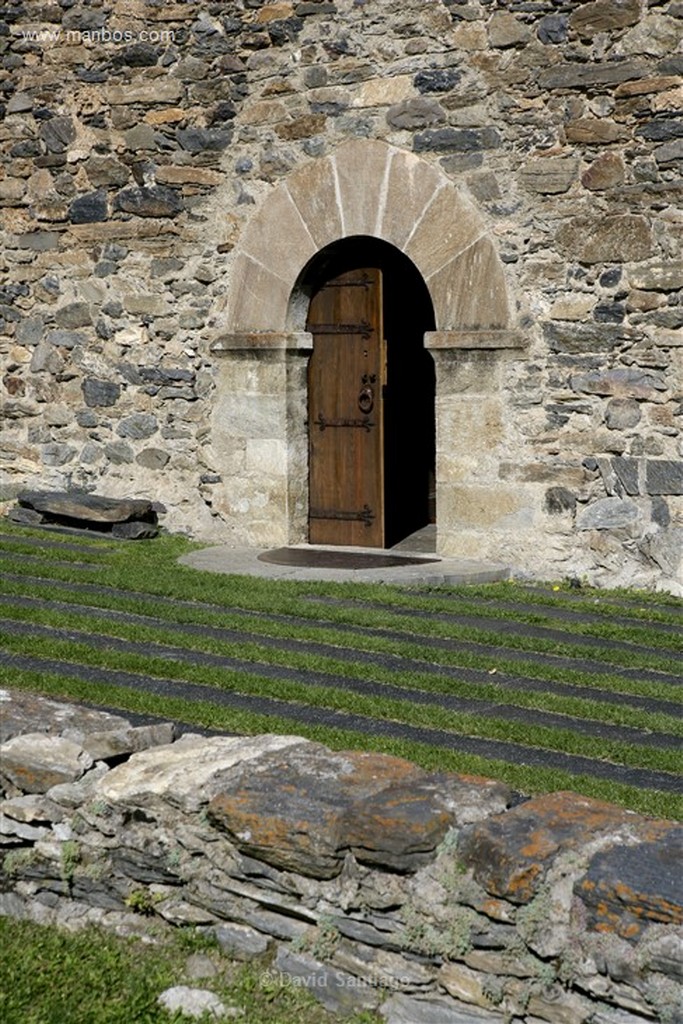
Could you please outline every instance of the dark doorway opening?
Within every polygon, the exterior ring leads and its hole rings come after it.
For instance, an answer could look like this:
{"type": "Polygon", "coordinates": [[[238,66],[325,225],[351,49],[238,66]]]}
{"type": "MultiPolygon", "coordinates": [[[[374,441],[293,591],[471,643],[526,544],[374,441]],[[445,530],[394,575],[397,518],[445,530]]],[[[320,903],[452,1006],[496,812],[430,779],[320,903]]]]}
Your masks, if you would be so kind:
{"type": "MultiPolygon", "coordinates": [[[[329,281],[360,268],[376,268],[382,275],[382,311],[383,331],[386,342],[386,371],[382,394],[383,440],[384,546],[391,547],[435,520],[435,377],[433,360],[424,347],[424,333],[435,329],[434,310],[428,290],[417,268],[399,249],[379,239],[359,235],[333,243],[317,254],[304,270],[300,280],[300,291],[312,300],[329,281]]],[[[309,437],[312,429],[309,418],[309,437]]]]}

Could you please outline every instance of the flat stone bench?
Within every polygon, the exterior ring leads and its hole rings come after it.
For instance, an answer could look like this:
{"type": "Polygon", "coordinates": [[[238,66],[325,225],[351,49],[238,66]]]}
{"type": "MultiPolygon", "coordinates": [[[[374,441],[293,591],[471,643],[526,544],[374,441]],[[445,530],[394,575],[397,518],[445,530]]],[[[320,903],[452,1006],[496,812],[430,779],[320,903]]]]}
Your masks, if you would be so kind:
{"type": "Polygon", "coordinates": [[[166,510],[161,504],[144,499],[114,498],[92,494],[78,490],[60,492],[25,490],[17,495],[18,504],[7,513],[10,521],[27,526],[58,526],[106,533],[118,539],[146,539],[158,535],[158,513],[166,510]]]}

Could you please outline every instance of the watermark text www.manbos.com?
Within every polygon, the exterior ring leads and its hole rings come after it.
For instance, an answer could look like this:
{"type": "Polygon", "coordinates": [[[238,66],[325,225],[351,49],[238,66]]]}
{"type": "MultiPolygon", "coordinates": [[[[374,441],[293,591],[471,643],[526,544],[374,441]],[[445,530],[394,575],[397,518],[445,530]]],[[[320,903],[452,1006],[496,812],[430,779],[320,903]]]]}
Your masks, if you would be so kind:
{"type": "Polygon", "coordinates": [[[175,31],[170,29],[148,29],[134,30],[103,27],[91,30],[59,29],[21,29],[20,35],[23,42],[36,43],[43,46],[67,45],[72,46],[86,44],[94,45],[144,43],[169,44],[175,42],[175,31]]]}

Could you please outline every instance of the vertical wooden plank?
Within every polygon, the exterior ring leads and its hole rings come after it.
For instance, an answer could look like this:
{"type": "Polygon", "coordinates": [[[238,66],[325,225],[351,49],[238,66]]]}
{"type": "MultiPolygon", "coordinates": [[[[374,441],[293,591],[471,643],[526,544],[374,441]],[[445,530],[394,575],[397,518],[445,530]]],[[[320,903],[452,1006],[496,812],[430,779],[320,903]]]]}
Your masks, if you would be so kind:
{"type": "Polygon", "coordinates": [[[358,545],[382,547],[384,543],[383,427],[382,386],[384,363],[382,328],[382,273],[376,269],[362,269],[337,276],[320,288],[311,301],[307,329],[313,334],[314,342],[309,371],[309,486],[310,500],[309,539],[311,543],[358,545]]]}

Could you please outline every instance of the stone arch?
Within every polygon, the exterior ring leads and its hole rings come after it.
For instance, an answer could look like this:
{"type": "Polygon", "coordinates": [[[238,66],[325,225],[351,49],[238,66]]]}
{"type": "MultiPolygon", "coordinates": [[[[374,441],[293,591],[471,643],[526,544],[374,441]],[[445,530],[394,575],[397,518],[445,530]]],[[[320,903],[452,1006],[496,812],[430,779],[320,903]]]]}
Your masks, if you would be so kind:
{"type": "Polygon", "coordinates": [[[511,311],[503,268],[483,217],[470,199],[440,170],[414,154],[375,140],[351,140],[341,145],[329,156],[310,162],[290,174],[272,192],[244,230],[236,252],[229,294],[221,331],[233,335],[303,331],[304,304],[296,302],[296,284],[302,269],[317,252],[336,240],[354,236],[375,236],[393,245],[412,260],[427,285],[434,306],[437,332],[499,332],[510,328],[511,311]]]}

